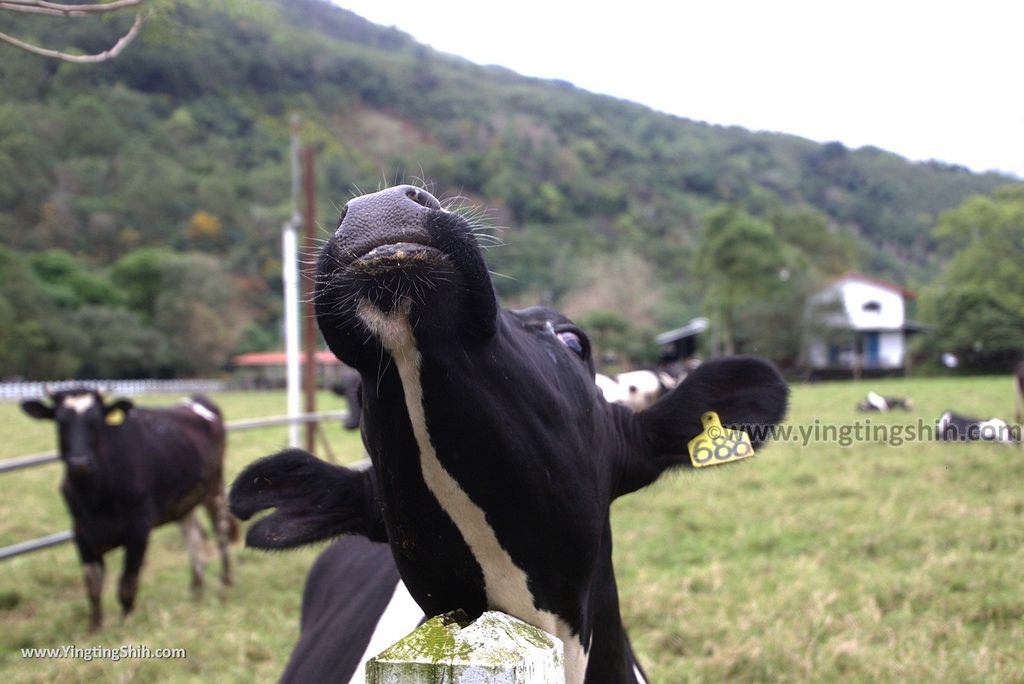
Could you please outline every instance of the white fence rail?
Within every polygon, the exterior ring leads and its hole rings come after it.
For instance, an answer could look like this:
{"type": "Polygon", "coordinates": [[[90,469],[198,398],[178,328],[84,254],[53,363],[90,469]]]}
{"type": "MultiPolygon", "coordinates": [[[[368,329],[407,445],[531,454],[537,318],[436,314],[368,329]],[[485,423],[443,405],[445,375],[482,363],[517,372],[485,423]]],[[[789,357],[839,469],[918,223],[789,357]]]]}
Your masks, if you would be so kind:
{"type": "Polygon", "coordinates": [[[45,395],[46,390],[55,391],[77,387],[99,388],[107,393],[130,396],[145,394],[192,393],[216,393],[229,389],[229,383],[222,380],[199,379],[195,380],[162,380],[142,379],[140,380],[75,380],[55,381],[47,383],[39,382],[0,382],[0,402],[9,402],[41,397],[45,395]]]}

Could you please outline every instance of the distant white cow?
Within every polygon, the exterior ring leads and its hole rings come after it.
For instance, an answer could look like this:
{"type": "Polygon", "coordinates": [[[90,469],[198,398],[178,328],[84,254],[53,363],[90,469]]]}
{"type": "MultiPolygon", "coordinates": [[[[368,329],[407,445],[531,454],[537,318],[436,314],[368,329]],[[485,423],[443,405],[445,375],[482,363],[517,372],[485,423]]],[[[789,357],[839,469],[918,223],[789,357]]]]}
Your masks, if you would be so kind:
{"type": "Polygon", "coordinates": [[[601,390],[606,401],[626,406],[636,411],[641,411],[650,406],[681,382],[682,377],[676,378],[666,372],[646,370],[638,370],[617,374],[614,378],[600,374],[595,375],[595,382],[601,390]]]}
{"type": "Polygon", "coordinates": [[[857,405],[857,410],[862,411],[874,411],[885,412],[897,408],[908,410],[913,410],[913,403],[910,398],[898,397],[884,397],[872,391],[857,405]]]}

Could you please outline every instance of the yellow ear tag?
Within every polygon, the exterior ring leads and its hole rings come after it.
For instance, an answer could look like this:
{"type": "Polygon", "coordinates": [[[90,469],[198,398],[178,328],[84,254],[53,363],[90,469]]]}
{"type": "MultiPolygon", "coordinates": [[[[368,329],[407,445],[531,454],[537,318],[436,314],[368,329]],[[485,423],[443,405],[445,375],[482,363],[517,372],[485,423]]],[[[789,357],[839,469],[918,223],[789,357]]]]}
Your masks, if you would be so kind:
{"type": "Polygon", "coordinates": [[[107,425],[114,426],[120,425],[125,421],[126,416],[123,410],[119,409],[114,409],[106,414],[105,421],[107,425]]]}
{"type": "Polygon", "coordinates": [[[704,427],[704,431],[688,443],[688,450],[693,467],[698,468],[731,462],[751,457],[754,453],[749,437],[745,432],[738,430],[730,430],[723,427],[717,413],[710,411],[703,414],[701,421],[704,427]]]}

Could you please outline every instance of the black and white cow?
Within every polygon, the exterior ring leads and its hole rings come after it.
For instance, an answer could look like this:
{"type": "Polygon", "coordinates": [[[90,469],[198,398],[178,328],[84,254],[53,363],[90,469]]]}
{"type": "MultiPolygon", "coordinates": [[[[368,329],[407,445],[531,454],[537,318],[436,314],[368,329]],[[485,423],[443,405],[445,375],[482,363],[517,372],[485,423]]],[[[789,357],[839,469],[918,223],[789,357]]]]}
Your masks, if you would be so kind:
{"type": "Polygon", "coordinates": [[[1008,443],[1019,441],[1019,427],[1016,431],[1003,420],[998,418],[981,419],[966,416],[950,411],[946,411],[939,418],[936,425],[936,438],[941,441],[986,441],[1008,443]]]}
{"type": "Polygon", "coordinates": [[[620,373],[612,377],[596,373],[595,380],[606,401],[622,404],[636,411],[646,409],[677,386],[681,378],[674,377],[666,372],[650,370],[636,370],[620,373]]]}
{"type": "Polygon", "coordinates": [[[705,362],[671,393],[642,413],[605,402],[597,389],[587,336],[566,317],[541,306],[512,312],[499,306],[471,226],[420,188],[401,186],[351,200],[319,260],[316,305],[319,326],[332,352],[363,375],[362,435],[374,468],[361,472],[327,464],[299,451],[287,451],[252,464],[234,481],[231,508],[243,520],[269,507],[277,509],[251,527],[246,541],[259,548],[287,548],[350,532],[389,543],[400,575],[415,601],[430,616],[462,608],[471,618],[488,609],[504,611],[559,637],[565,645],[566,682],[634,682],[638,672],[621,620],[613,566],[609,505],[617,497],[650,485],[668,468],[688,465],[687,442],[702,432],[701,415],[714,409],[726,425],[774,425],[785,415],[788,388],[773,367],[747,357],[705,362]]]}
{"type": "Polygon", "coordinates": [[[408,634],[425,619],[424,612],[411,596],[399,576],[391,550],[387,544],[370,541],[362,536],[348,535],[334,542],[321,553],[308,574],[303,595],[300,636],[281,678],[281,684],[304,684],[308,682],[364,682],[365,662],[408,634]]]}
{"type": "Polygon", "coordinates": [[[193,590],[203,585],[204,561],[204,536],[194,511],[202,503],[214,528],[222,560],[222,582],[226,585],[233,583],[228,543],[238,534],[237,522],[227,510],[223,479],[225,431],[220,409],[208,399],[198,395],[170,408],[137,408],[126,398],[108,404],[96,389],[72,389],[49,394],[50,403],[27,399],[20,406],[31,418],[55,420],[60,455],[66,470],[60,489],[74,522],[74,539],[83,567],[90,608],[90,630],[98,629],[102,622],[101,597],[105,569],[104,554],[119,545],[126,547],[118,596],[125,615],[133,609],[151,528],[178,520],[190,554],[193,590]]]}
{"type": "Polygon", "coordinates": [[[880,395],[873,391],[869,391],[866,396],[865,399],[858,403],[857,410],[864,412],[876,411],[881,412],[887,412],[894,409],[913,410],[913,403],[912,399],[904,397],[884,396],[880,395]]]}

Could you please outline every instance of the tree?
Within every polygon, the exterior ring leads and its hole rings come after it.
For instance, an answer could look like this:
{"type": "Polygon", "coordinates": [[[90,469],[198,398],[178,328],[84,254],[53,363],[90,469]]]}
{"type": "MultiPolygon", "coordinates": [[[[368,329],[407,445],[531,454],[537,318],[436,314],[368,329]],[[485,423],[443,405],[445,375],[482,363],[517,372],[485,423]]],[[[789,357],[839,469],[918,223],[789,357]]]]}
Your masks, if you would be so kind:
{"type": "Polygon", "coordinates": [[[1020,268],[1024,260],[1024,186],[1015,185],[997,189],[991,196],[975,196],[943,215],[934,232],[935,239],[953,255],[943,273],[924,294],[921,305],[923,318],[937,325],[928,338],[928,348],[934,353],[950,351],[958,354],[966,367],[977,370],[1006,371],[1024,355],[1024,271],[1020,268]]]}
{"type": "Polygon", "coordinates": [[[145,327],[136,314],[128,310],[103,306],[87,305],[69,317],[69,327],[76,332],[71,350],[81,361],[78,376],[90,378],[126,378],[149,377],[157,374],[167,366],[167,343],[155,330],[145,327]]]}
{"type": "Polygon", "coordinates": [[[178,374],[203,376],[214,373],[223,368],[248,322],[238,303],[239,296],[234,282],[217,259],[204,254],[186,253],[174,255],[161,264],[160,280],[162,287],[153,304],[153,325],[168,345],[169,360],[178,374]]]}
{"type": "Polygon", "coordinates": [[[954,255],[941,279],[942,284],[969,284],[977,286],[1002,299],[1019,311],[1024,310],[1024,269],[1020,268],[1024,260],[1024,185],[1013,185],[997,189],[990,197],[974,196],[955,209],[943,214],[933,234],[945,249],[954,255]]]}
{"type": "Polygon", "coordinates": [[[0,246],[0,350],[0,377],[23,377],[35,379],[66,377],[77,370],[79,362],[70,349],[74,331],[66,325],[52,300],[48,297],[40,280],[27,265],[24,258],[16,252],[0,246]]]}
{"type": "Polygon", "coordinates": [[[706,219],[697,253],[696,271],[706,284],[705,305],[709,312],[713,325],[717,326],[718,351],[728,354],[737,353],[737,340],[755,338],[764,331],[744,325],[744,319],[781,291],[786,276],[783,246],[770,224],[755,218],[738,208],[731,206],[722,206],[710,212],[706,219]]]}
{"type": "Polygon", "coordinates": [[[197,253],[176,253],[164,249],[142,248],[123,257],[111,268],[111,280],[122,290],[125,300],[142,322],[152,327],[164,342],[166,352],[165,363],[178,374],[201,375],[217,372],[224,365],[249,322],[247,313],[241,303],[238,288],[221,261],[208,255],[197,253]]]}
{"type": "Polygon", "coordinates": [[[936,326],[929,336],[929,348],[935,355],[947,351],[955,353],[965,367],[974,370],[993,372],[1009,371],[1021,357],[1024,344],[1024,310],[1010,303],[1009,299],[1000,297],[982,287],[966,284],[947,287],[933,305],[932,320],[936,326]]]}

